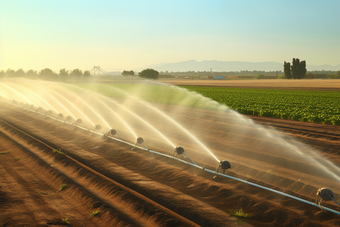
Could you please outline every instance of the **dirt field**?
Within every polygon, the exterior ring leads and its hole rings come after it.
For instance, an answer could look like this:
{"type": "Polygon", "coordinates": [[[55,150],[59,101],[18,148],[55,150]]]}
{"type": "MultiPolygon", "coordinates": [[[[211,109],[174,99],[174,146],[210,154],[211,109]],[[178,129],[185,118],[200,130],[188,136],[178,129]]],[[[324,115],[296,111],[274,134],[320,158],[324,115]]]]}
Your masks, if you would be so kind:
{"type": "MultiPolygon", "coordinates": [[[[131,151],[131,146],[114,141],[105,141],[82,130],[75,131],[70,127],[27,111],[23,111],[9,105],[0,105],[0,226],[191,226],[340,226],[340,216],[292,199],[230,179],[214,179],[212,175],[174,160],[152,154],[142,150],[131,151]],[[229,214],[241,209],[251,216],[237,218],[229,214]],[[52,148],[60,148],[65,154],[54,152],[52,148]],[[40,142],[28,136],[38,138],[40,142]],[[98,214],[92,213],[98,210],[98,214]]],[[[266,154],[251,142],[255,135],[248,133],[249,143],[233,143],[218,136],[223,128],[233,127],[234,123],[218,116],[207,110],[193,111],[188,109],[175,114],[165,105],[162,110],[181,120],[185,126],[195,129],[197,121],[207,126],[199,137],[209,137],[214,153],[221,158],[226,156],[232,160],[232,169],[226,174],[294,195],[313,202],[318,188],[324,185],[332,185],[337,189],[340,184],[333,179],[314,171],[306,171],[308,164],[284,155],[277,151],[275,141],[256,141],[262,144],[262,148],[272,151],[271,155],[266,154]],[[222,151],[222,147],[229,148],[222,151]]],[[[296,145],[307,144],[340,166],[340,127],[335,126],[259,117],[250,117],[269,131],[280,130],[287,136],[286,141],[296,145]]],[[[339,211],[339,207],[333,202],[328,202],[327,207],[339,211]]],[[[340,199],[339,190],[334,189],[336,199],[340,199]]],[[[212,169],[216,167],[212,165],[205,166],[212,169]]],[[[205,160],[203,156],[196,160],[205,160]]]]}

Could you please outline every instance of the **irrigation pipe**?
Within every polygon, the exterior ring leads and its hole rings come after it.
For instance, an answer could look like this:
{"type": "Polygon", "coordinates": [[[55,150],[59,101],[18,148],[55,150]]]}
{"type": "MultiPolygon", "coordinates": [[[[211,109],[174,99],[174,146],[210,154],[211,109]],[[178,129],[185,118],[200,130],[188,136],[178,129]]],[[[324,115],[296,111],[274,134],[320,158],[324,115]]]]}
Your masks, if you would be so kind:
{"type": "MultiPolygon", "coordinates": [[[[109,136],[106,136],[109,138],[116,141],[133,146],[134,146],[142,150],[169,158],[171,158],[186,164],[197,168],[207,172],[227,178],[235,180],[246,184],[266,190],[295,200],[317,207],[319,206],[315,203],[305,200],[289,194],[276,190],[254,183],[241,179],[217,172],[198,165],[188,157],[188,159],[192,161],[193,163],[180,159],[174,157],[170,155],[147,149],[149,148],[138,146],[136,146],[136,144],[113,137],[109,136]]],[[[92,131],[93,134],[96,134],[100,136],[104,136],[104,134],[102,133],[96,132],[87,128],[77,125],[74,126],[77,127],[86,131],[92,131]]],[[[335,214],[340,215],[340,212],[323,206],[323,210],[326,210],[335,214]]],[[[72,125],[70,122],[64,122],[64,121],[49,115],[45,115],[43,116],[48,117],[60,122],[65,123],[72,125]]],[[[8,104],[10,104],[17,107],[25,109],[34,113],[38,113],[33,110],[10,103],[8,104]]],[[[42,115],[44,114],[39,112],[37,112],[42,115]]]]}

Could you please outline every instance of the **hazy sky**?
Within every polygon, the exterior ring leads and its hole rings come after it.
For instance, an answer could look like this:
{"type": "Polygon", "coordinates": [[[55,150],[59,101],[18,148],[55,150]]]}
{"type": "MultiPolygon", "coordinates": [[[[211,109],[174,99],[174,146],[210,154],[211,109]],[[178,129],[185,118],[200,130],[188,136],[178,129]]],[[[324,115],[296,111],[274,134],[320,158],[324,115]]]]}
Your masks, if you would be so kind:
{"type": "Polygon", "coordinates": [[[73,0],[43,0],[39,1],[27,0],[0,0],[0,69],[35,69],[50,68],[58,72],[60,68],[72,69],[77,68],[85,70],[97,65],[108,71],[124,69],[128,70],[164,62],[176,62],[190,60],[248,61],[253,62],[274,61],[278,62],[289,61],[294,57],[306,60],[307,64],[318,65],[327,64],[340,66],[340,0],[224,0],[179,0],[164,1],[160,0],[141,0],[137,1],[125,0],[118,1],[114,0],[79,1],[73,0]]]}

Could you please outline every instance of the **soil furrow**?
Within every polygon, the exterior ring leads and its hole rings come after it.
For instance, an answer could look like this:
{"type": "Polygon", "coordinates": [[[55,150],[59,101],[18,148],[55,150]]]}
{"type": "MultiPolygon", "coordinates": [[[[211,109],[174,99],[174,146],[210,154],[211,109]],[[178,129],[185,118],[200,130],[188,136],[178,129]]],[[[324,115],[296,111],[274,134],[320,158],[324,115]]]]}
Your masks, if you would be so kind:
{"type": "MultiPolygon", "coordinates": [[[[8,136],[20,143],[25,149],[34,153],[30,156],[30,161],[42,159],[49,162],[43,168],[52,165],[53,169],[45,170],[49,174],[54,173],[54,177],[60,184],[60,175],[71,187],[57,194],[71,193],[78,198],[86,197],[86,204],[94,204],[102,210],[114,217],[113,212],[120,213],[118,223],[129,225],[147,225],[150,219],[150,225],[168,226],[181,225],[179,221],[163,213],[144,201],[140,201],[127,192],[114,186],[104,178],[107,177],[137,192],[196,223],[205,226],[230,226],[237,224],[237,220],[227,213],[241,209],[252,216],[242,219],[255,226],[281,226],[283,222],[285,226],[331,226],[340,225],[340,218],[335,215],[323,212],[314,207],[229,179],[212,179],[212,175],[192,167],[138,149],[131,151],[129,146],[113,141],[104,142],[101,138],[93,136],[80,130],[75,131],[52,120],[27,113],[21,113],[11,110],[11,114],[2,112],[1,117],[52,146],[60,149],[68,155],[54,153],[21,134],[3,126],[2,131],[8,136]],[[105,176],[98,177],[76,161],[78,161],[105,176]],[[67,156],[73,157],[74,161],[67,158],[67,156]]],[[[293,170],[289,167],[284,170],[280,170],[280,163],[267,160],[261,164],[246,165],[244,159],[227,174],[242,177],[249,176],[248,180],[312,201],[317,190],[315,174],[299,169],[293,170]],[[302,181],[290,179],[294,176],[301,177],[302,181]],[[267,173],[266,169],[273,170],[267,173]]],[[[234,148],[256,153],[249,145],[233,143],[234,148]]],[[[336,186],[336,182],[324,178],[325,183],[336,186]]],[[[338,209],[336,205],[330,204],[329,208],[338,209]]],[[[282,162],[289,162],[289,159],[282,158],[282,162]]],[[[42,170],[41,166],[35,164],[37,169],[42,170]]],[[[340,195],[335,190],[336,198],[340,195]]],[[[241,154],[234,153],[241,158],[241,154]]],[[[249,161],[254,159],[249,157],[249,161]]]]}

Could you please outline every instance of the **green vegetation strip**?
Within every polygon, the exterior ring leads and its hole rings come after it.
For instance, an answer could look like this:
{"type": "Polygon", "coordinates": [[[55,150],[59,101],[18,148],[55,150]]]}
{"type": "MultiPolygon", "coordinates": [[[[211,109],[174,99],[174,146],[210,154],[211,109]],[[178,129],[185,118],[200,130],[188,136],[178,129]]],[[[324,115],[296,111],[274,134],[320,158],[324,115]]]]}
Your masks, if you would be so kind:
{"type": "Polygon", "coordinates": [[[278,118],[296,120],[307,122],[322,123],[327,124],[340,125],[340,92],[334,91],[320,91],[298,90],[257,89],[232,88],[183,86],[188,90],[197,92],[218,102],[238,111],[243,114],[278,118]]]}
{"type": "Polygon", "coordinates": [[[277,118],[327,124],[340,125],[340,92],[334,91],[318,91],[296,90],[262,89],[231,88],[219,87],[183,86],[179,87],[150,84],[141,85],[139,84],[121,84],[79,84],[78,86],[86,89],[95,91],[109,97],[124,98],[128,96],[120,91],[121,90],[135,96],[150,102],[172,105],[181,105],[195,108],[212,109],[220,109],[217,105],[203,98],[196,93],[198,93],[219,103],[227,106],[243,114],[277,118]],[[188,92],[181,88],[185,88],[193,92],[188,92]]]}

